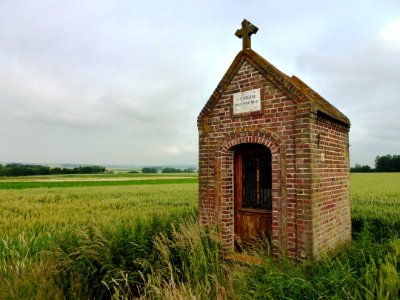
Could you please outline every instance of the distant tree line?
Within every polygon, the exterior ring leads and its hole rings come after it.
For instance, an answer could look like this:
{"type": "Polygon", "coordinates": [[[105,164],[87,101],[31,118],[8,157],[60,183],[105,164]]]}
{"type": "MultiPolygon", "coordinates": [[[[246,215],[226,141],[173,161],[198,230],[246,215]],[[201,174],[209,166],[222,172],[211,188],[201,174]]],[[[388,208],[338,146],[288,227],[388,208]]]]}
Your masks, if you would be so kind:
{"type": "Polygon", "coordinates": [[[157,168],[149,167],[143,167],[142,169],[142,173],[146,174],[147,173],[158,173],[158,169],[157,168]]]}
{"type": "Polygon", "coordinates": [[[388,155],[381,156],[377,156],[375,159],[375,168],[371,168],[370,166],[366,165],[355,164],[355,167],[351,168],[350,167],[350,172],[357,172],[361,173],[372,172],[400,172],[400,155],[394,155],[386,154],[388,155]]]}
{"type": "Polygon", "coordinates": [[[195,172],[194,168],[187,168],[183,169],[173,168],[164,168],[162,171],[162,173],[193,173],[195,172]]]}
{"type": "MultiPolygon", "coordinates": [[[[161,173],[194,173],[196,169],[192,168],[187,168],[183,169],[167,167],[161,169],[161,173]]],[[[142,169],[142,173],[158,173],[158,170],[161,168],[151,167],[145,167],[143,168],[142,169]]]]}
{"type": "Polygon", "coordinates": [[[83,166],[72,168],[61,168],[57,167],[55,168],[51,168],[47,166],[37,165],[15,164],[8,164],[4,166],[0,164],[0,176],[20,176],[43,175],[71,174],[97,174],[106,172],[106,168],[101,166],[83,166]]]}
{"type": "Polygon", "coordinates": [[[388,155],[390,154],[383,156],[377,156],[375,160],[375,171],[378,172],[400,172],[400,155],[388,155]]]}
{"type": "Polygon", "coordinates": [[[350,172],[355,173],[363,173],[374,172],[375,170],[368,165],[364,165],[358,164],[356,162],[355,167],[350,167],[350,172]]]}

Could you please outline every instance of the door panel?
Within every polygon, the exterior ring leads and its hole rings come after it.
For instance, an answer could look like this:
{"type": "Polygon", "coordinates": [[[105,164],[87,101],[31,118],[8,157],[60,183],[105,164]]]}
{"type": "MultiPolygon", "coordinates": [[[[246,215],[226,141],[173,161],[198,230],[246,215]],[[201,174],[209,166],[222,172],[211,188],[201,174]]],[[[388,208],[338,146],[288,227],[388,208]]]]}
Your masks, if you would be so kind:
{"type": "Polygon", "coordinates": [[[256,236],[257,234],[259,222],[258,222],[257,218],[253,217],[255,216],[251,214],[242,214],[242,224],[243,228],[242,233],[242,239],[244,239],[256,236]]]}
{"type": "Polygon", "coordinates": [[[271,152],[267,147],[257,144],[244,144],[237,147],[234,160],[235,166],[235,235],[240,240],[248,240],[255,237],[266,236],[270,239],[272,224],[272,183],[271,152]]]}

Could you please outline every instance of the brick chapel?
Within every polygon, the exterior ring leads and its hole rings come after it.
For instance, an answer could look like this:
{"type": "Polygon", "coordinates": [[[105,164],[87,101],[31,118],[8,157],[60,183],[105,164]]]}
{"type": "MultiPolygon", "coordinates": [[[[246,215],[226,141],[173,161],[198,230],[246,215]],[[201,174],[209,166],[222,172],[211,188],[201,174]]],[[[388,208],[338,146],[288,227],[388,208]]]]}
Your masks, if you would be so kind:
{"type": "Polygon", "coordinates": [[[197,122],[199,133],[199,217],[202,224],[219,224],[223,247],[228,251],[233,251],[236,242],[263,236],[270,240],[273,256],[284,255],[294,259],[307,258],[317,258],[351,241],[351,218],[349,188],[349,137],[350,121],[346,116],[298,78],[294,76],[289,77],[251,49],[251,36],[259,29],[245,19],[235,35],[242,39],[243,48],[237,55],[200,113],[197,122]]]}

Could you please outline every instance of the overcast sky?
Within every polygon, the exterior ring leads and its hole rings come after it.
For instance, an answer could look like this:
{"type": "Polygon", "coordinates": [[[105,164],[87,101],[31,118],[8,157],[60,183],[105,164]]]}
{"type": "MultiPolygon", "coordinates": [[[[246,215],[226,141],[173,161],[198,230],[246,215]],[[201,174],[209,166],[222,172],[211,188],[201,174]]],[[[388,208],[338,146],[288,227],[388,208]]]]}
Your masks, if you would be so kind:
{"type": "Polygon", "coordinates": [[[359,163],[373,165],[376,155],[400,154],[400,0],[306,1],[259,1],[255,0],[237,1],[173,1],[31,0],[0,0],[0,162],[121,164],[149,165],[170,164],[197,164],[198,147],[197,116],[236,55],[241,49],[241,41],[233,35],[244,17],[258,27],[259,31],[252,37],[252,48],[286,74],[299,77],[350,118],[352,125],[350,135],[351,164],[359,163]]]}

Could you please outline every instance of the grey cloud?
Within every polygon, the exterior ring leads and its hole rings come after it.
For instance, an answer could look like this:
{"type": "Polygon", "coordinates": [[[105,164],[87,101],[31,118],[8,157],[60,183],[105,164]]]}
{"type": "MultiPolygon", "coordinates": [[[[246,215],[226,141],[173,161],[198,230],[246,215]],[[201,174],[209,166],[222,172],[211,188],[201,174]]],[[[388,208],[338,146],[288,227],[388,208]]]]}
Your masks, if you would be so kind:
{"type": "Polygon", "coordinates": [[[398,142],[400,138],[400,124],[397,119],[400,112],[399,102],[400,86],[397,81],[400,76],[400,57],[394,54],[399,50],[396,45],[385,44],[383,40],[377,38],[366,44],[355,45],[354,49],[346,53],[340,52],[336,54],[314,53],[304,54],[298,58],[299,69],[303,72],[312,73],[316,84],[321,88],[319,92],[349,116],[352,126],[350,137],[352,146],[351,151],[351,157],[352,163],[360,163],[373,165],[373,160],[376,155],[384,153],[397,153],[399,149],[398,142]]]}
{"type": "Polygon", "coordinates": [[[374,33],[393,17],[393,13],[399,6],[397,2],[373,1],[367,6],[362,0],[353,2],[337,1],[328,4],[315,1],[307,1],[302,3],[251,1],[192,2],[176,1],[97,1],[5,0],[0,2],[0,132],[3,144],[0,148],[0,160],[20,161],[102,163],[197,163],[197,138],[196,117],[239,50],[241,43],[233,34],[244,16],[261,28],[253,43],[255,50],[285,72],[292,72],[304,80],[350,117],[352,121],[352,156],[365,163],[379,151],[396,152],[398,110],[394,109],[399,91],[399,57],[390,45],[384,48],[374,33]],[[305,9],[308,4],[313,10],[305,9]]]}

